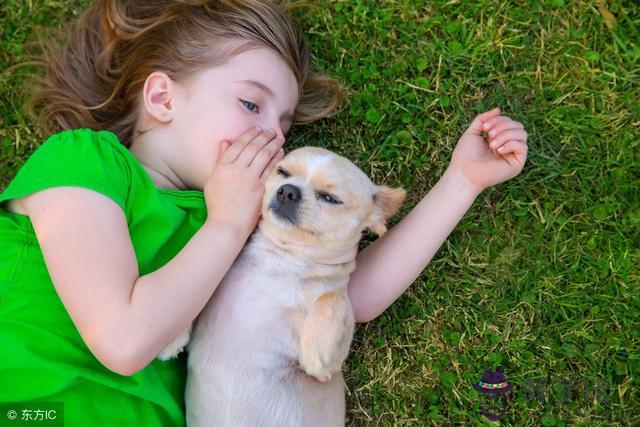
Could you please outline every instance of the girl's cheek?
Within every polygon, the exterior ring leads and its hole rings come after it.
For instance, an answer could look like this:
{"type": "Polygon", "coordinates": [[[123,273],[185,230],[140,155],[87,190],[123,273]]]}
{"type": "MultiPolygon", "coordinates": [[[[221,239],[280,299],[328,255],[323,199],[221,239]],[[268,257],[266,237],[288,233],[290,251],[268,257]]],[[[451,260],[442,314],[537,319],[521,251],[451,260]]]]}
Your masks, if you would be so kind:
{"type": "Polygon", "coordinates": [[[207,124],[212,135],[215,141],[219,141],[226,140],[232,143],[238,139],[243,134],[251,128],[260,125],[259,120],[259,115],[243,111],[241,105],[225,105],[217,106],[208,112],[209,119],[207,124]]]}
{"type": "Polygon", "coordinates": [[[258,121],[251,121],[241,117],[233,119],[235,118],[230,118],[230,120],[227,124],[224,129],[224,137],[220,138],[222,140],[227,140],[232,143],[236,141],[236,140],[250,129],[258,125],[259,125],[258,121]]]}

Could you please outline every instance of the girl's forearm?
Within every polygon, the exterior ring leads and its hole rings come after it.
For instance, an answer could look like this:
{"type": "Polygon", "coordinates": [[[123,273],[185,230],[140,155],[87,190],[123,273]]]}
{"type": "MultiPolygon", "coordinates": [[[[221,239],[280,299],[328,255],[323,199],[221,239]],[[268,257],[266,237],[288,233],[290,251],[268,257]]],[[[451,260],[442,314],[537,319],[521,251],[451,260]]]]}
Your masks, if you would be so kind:
{"type": "Polygon", "coordinates": [[[356,268],[352,274],[348,286],[349,295],[357,322],[367,322],[374,319],[393,303],[413,282],[421,273],[447,237],[469,208],[479,193],[477,189],[471,187],[456,170],[449,168],[433,188],[410,212],[406,217],[358,254],[356,260],[356,268]]]}
{"type": "Polygon", "coordinates": [[[134,285],[129,306],[121,327],[126,330],[132,350],[130,371],[135,372],[150,363],[162,349],[187,328],[204,307],[240,252],[248,237],[228,226],[207,220],[178,254],[160,269],[140,277],[134,285]]]}

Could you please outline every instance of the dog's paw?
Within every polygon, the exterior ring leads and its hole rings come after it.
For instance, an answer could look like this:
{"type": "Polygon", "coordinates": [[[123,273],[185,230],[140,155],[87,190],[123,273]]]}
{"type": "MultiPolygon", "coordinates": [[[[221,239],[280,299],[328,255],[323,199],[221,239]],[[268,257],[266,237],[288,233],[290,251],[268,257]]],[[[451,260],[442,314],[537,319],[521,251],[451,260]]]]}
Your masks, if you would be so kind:
{"type": "Polygon", "coordinates": [[[315,377],[318,381],[323,382],[330,381],[333,375],[341,370],[342,364],[346,357],[344,349],[344,344],[347,339],[345,330],[340,331],[323,331],[326,333],[316,335],[308,334],[302,337],[299,359],[300,367],[309,375],[315,377]]]}
{"type": "Polygon", "coordinates": [[[173,341],[168,345],[158,354],[157,358],[164,361],[168,360],[177,356],[184,348],[189,341],[190,337],[191,329],[191,325],[186,329],[173,341]]]}
{"type": "Polygon", "coordinates": [[[322,382],[330,381],[334,373],[341,371],[342,364],[348,355],[353,333],[355,320],[350,304],[345,292],[332,291],[320,296],[316,301],[304,320],[300,333],[299,350],[298,358],[301,367],[306,373],[322,382]]]}
{"type": "MultiPolygon", "coordinates": [[[[309,352],[301,354],[300,359],[300,366],[307,374],[314,377],[321,382],[328,382],[337,371],[335,368],[335,362],[331,367],[323,363],[319,355],[311,355],[309,352]]],[[[340,365],[338,365],[339,369],[340,369],[340,365]]]]}

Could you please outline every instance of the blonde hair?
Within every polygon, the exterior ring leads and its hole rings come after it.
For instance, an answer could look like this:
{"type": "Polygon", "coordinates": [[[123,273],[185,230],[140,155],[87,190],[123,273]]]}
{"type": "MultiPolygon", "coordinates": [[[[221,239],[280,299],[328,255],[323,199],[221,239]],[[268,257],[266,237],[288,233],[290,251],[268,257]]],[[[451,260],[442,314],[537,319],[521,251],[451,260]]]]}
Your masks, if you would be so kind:
{"type": "Polygon", "coordinates": [[[305,124],[333,114],[345,95],[337,80],[311,70],[311,63],[307,44],[298,27],[287,14],[288,5],[282,5],[266,0],[128,0],[97,0],[78,20],[64,43],[43,44],[41,57],[35,62],[45,70],[44,75],[35,77],[35,88],[26,106],[27,112],[33,116],[41,132],[46,135],[61,130],[83,127],[114,132],[125,146],[130,146],[139,113],[141,92],[147,76],[154,71],[162,71],[175,81],[181,81],[196,71],[221,64],[242,51],[257,47],[268,47],[278,52],[294,73],[298,83],[299,101],[293,117],[294,124],[305,124]],[[244,43],[226,43],[240,40],[244,43]]]}

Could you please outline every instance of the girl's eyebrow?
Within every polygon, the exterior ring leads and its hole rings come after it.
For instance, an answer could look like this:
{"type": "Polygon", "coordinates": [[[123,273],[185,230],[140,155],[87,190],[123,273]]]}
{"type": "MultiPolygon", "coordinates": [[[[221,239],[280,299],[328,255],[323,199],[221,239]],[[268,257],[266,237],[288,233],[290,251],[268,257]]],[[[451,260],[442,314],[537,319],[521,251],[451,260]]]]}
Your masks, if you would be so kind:
{"type": "MultiPolygon", "coordinates": [[[[243,83],[254,87],[264,92],[271,99],[275,98],[275,94],[269,87],[262,83],[258,81],[249,79],[250,80],[245,80],[235,81],[238,83],[243,83]]],[[[291,120],[294,114],[290,113],[285,113],[283,116],[284,119],[291,120]]]]}
{"type": "Polygon", "coordinates": [[[258,81],[254,80],[241,80],[236,82],[248,84],[257,88],[263,91],[267,96],[271,98],[275,98],[275,94],[269,87],[262,83],[258,81]]]}

